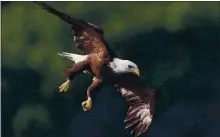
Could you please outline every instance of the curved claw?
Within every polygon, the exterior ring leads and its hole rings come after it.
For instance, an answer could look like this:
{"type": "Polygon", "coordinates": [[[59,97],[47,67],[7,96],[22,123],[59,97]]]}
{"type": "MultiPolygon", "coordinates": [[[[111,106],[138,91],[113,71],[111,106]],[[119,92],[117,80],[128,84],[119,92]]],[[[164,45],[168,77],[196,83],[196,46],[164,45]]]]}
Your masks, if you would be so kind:
{"type": "Polygon", "coordinates": [[[59,87],[61,93],[62,92],[67,92],[68,88],[69,90],[70,80],[68,80],[65,82],[59,87]]]}
{"type": "Polygon", "coordinates": [[[91,109],[92,105],[92,100],[90,96],[86,101],[82,102],[82,106],[84,111],[89,111],[91,109]]]}

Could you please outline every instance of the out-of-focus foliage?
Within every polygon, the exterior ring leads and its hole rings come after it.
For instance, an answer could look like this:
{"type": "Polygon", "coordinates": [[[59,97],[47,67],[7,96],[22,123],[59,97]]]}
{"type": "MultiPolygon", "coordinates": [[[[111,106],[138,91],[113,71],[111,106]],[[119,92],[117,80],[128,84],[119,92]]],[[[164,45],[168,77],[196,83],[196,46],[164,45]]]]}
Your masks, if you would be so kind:
{"type": "MultiPolygon", "coordinates": [[[[197,101],[210,98],[206,93],[217,95],[216,91],[220,89],[216,87],[215,82],[208,82],[204,79],[217,81],[219,75],[217,75],[219,64],[216,63],[220,61],[219,54],[219,39],[220,7],[219,2],[46,2],[63,12],[78,16],[103,28],[105,32],[105,36],[111,47],[119,56],[133,61],[139,66],[143,77],[147,83],[149,83],[156,87],[158,96],[158,113],[163,115],[163,111],[178,100],[197,101]]],[[[3,4],[2,11],[2,78],[3,130],[3,136],[17,136],[32,137],[36,136],[47,137],[63,136],[70,123],[73,116],[79,113],[80,104],[85,98],[86,92],[86,88],[91,81],[91,77],[85,76],[79,76],[72,82],[70,92],[61,95],[58,91],[58,87],[65,79],[62,75],[62,71],[72,64],[69,60],[60,57],[56,54],[62,51],[80,53],[75,47],[73,42],[71,30],[69,25],[63,22],[58,18],[48,13],[32,2],[12,2],[3,4]]],[[[119,131],[115,131],[115,136],[108,133],[102,133],[110,137],[118,136],[119,131]]],[[[107,122],[97,122],[102,123],[101,127],[108,127],[107,122]]],[[[77,134],[74,136],[79,137],[84,135],[77,134]]],[[[104,111],[96,112],[101,115],[104,111]]],[[[113,101],[118,102],[117,98],[113,101]]],[[[113,103],[116,106],[121,106],[113,103]]],[[[102,130],[107,131],[107,128],[102,130]]]]}
{"type": "Polygon", "coordinates": [[[34,104],[36,105],[23,106],[19,109],[15,117],[14,116],[13,128],[16,134],[14,135],[17,136],[22,136],[22,132],[23,132],[32,126],[29,125],[33,124],[37,127],[49,128],[50,126],[49,119],[49,115],[48,110],[46,110],[43,106],[34,104]]]}

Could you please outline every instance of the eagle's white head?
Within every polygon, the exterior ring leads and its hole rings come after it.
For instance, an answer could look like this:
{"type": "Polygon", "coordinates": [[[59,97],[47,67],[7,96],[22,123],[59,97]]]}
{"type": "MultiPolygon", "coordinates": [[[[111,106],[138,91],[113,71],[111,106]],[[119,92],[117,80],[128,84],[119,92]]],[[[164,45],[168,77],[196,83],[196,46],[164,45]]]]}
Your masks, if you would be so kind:
{"type": "Polygon", "coordinates": [[[127,60],[123,60],[118,58],[114,58],[112,62],[111,61],[109,66],[113,69],[113,71],[116,73],[124,73],[131,72],[137,74],[139,77],[140,73],[140,72],[137,65],[131,61],[127,60]]]}

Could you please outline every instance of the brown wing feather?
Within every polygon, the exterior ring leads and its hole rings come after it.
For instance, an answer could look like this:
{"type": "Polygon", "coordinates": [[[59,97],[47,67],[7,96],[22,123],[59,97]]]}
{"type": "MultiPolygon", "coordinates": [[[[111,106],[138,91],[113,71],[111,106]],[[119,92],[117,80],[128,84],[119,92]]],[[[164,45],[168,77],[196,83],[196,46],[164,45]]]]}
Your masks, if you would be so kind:
{"type": "Polygon", "coordinates": [[[85,54],[89,54],[93,52],[94,54],[94,52],[99,53],[104,50],[106,53],[107,51],[103,42],[102,41],[100,36],[94,31],[91,30],[93,29],[88,28],[83,30],[82,30],[74,34],[74,40],[76,43],[78,48],[82,50],[84,53],[85,54]]]}
{"type": "Polygon", "coordinates": [[[71,25],[74,35],[74,39],[77,44],[77,45],[82,46],[81,49],[86,53],[84,54],[88,54],[92,52],[94,48],[97,48],[101,46],[105,46],[106,43],[105,43],[103,35],[105,35],[104,34],[103,30],[99,27],[91,23],[89,23],[81,19],[74,16],[71,16],[54,8],[51,6],[43,2],[36,2],[35,0],[34,4],[35,3],[48,12],[58,17],[62,20],[71,25]]]}
{"type": "Polygon", "coordinates": [[[87,23],[87,22],[81,19],[74,16],[71,16],[67,14],[56,9],[49,5],[44,2],[34,1],[34,3],[35,3],[41,7],[41,8],[54,15],[58,17],[62,20],[71,25],[72,25],[72,29],[74,29],[74,31],[79,30],[83,30],[88,28],[92,28],[90,29],[93,30],[100,35],[103,35],[104,34],[103,30],[99,27],[91,23],[87,23]]]}
{"type": "Polygon", "coordinates": [[[134,134],[135,136],[136,137],[146,132],[151,123],[153,117],[155,101],[155,95],[154,97],[155,91],[156,90],[151,87],[146,85],[142,85],[142,83],[137,79],[136,81],[135,79],[137,77],[133,76],[129,77],[134,79],[128,79],[129,75],[128,74],[126,80],[125,78],[126,76],[124,74],[124,78],[121,80],[124,81],[123,86],[118,87],[118,89],[120,92],[122,96],[130,107],[129,108],[127,112],[127,115],[124,121],[126,123],[126,127],[124,128],[128,128],[131,127],[132,129],[131,134],[134,134]]]}

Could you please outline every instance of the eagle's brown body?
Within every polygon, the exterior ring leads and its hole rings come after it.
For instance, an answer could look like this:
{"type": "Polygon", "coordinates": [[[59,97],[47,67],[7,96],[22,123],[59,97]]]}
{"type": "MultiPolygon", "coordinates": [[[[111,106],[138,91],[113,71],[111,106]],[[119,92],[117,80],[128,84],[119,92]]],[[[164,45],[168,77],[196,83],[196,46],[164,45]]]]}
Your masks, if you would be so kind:
{"type": "Polygon", "coordinates": [[[72,66],[66,71],[64,73],[67,77],[67,78],[71,79],[71,76],[75,74],[72,73],[76,72],[77,74],[78,70],[85,68],[83,69],[89,70],[89,72],[93,75],[98,78],[101,77],[101,68],[103,68],[103,65],[108,64],[110,60],[110,57],[107,50],[105,45],[101,41],[101,37],[99,40],[98,38],[93,36],[86,32],[83,32],[82,35],[75,37],[75,39],[81,39],[77,42],[83,41],[83,46],[84,52],[85,54],[89,54],[88,58],[84,61],[79,63],[80,64],[75,64],[72,66]]]}
{"type": "Polygon", "coordinates": [[[140,77],[132,73],[116,73],[107,65],[114,55],[113,55],[108,47],[107,43],[105,42],[102,29],[90,23],[86,23],[85,21],[76,18],[63,13],[56,10],[50,6],[42,2],[36,2],[42,7],[49,12],[57,16],[66,22],[72,25],[72,28],[74,32],[74,40],[77,44],[77,47],[83,51],[88,56],[86,60],[80,62],[75,64],[65,71],[64,73],[68,80],[72,80],[75,75],[82,72],[86,70],[91,74],[96,77],[96,78],[87,90],[87,96],[90,97],[90,91],[102,83],[105,82],[109,83],[116,87],[124,98],[130,107],[129,108],[124,122],[126,122],[126,128],[132,127],[132,134],[134,133],[135,136],[138,136],[146,132],[151,122],[153,116],[154,110],[155,98],[154,96],[155,90],[151,87],[142,83],[140,77]]]}
{"type": "Polygon", "coordinates": [[[98,36],[100,35],[93,36],[96,34],[93,30],[92,32],[90,29],[88,33],[85,29],[79,36],[75,36],[75,38],[78,42],[82,44],[82,47],[81,47],[84,51],[84,53],[89,55],[86,60],[83,61],[76,64],[75,64],[65,71],[64,74],[67,78],[67,79],[72,80],[72,79],[76,74],[80,73],[85,70],[90,72],[92,75],[96,77],[96,78],[90,86],[88,87],[87,91],[87,95],[88,97],[92,96],[90,94],[91,90],[92,90],[101,84],[103,81],[102,77],[103,73],[101,73],[103,69],[107,67],[106,63],[107,64],[108,64],[110,60],[110,55],[109,55],[107,50],[106,47],[102,41],[102,37],[98,36]]]}

